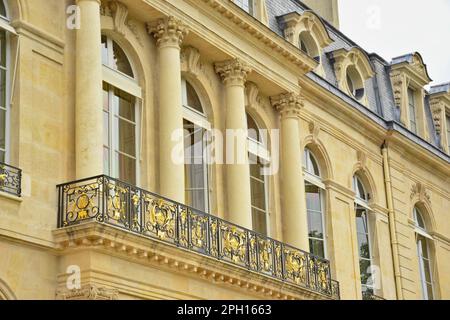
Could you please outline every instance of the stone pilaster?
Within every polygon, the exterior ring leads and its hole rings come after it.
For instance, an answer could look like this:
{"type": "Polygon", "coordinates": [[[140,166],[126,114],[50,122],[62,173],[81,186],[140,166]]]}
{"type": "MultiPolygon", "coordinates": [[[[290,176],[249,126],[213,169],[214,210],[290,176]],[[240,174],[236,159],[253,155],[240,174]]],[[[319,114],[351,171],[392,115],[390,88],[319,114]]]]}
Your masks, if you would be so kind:
{"type": "MultiPolygon", "coordinates": [[[[233,130],[235,134],[244,133],[245,142],[233,135],[233,141],[227,141],[227,146],[233,146],[233,150],[227,149],[226,177],[227,185],[228,218],[230,221],[250,229],[252,228],[251,202],[250,175],[250,170],[248,162],[248,150],[246,141],[247,127],[247,123],[245,107],[245,83],[248,75],[251,71],[250,67],[238,59],[234,59],[215,64],[216,71],[221,77],[225,86],[226,108],[226,130],[233,130]],[[230,151],[232,151],[234,155],[233,163],[228,163],[230,151]],[[239,155],[243,155],[244,159],[238,159],[239,155]]],[[[226,139],[232,139],[228,135],[226,139]]]]}
{"type": "Polygon", "coordinates": [[[179,20],[173,17],[169,17],[152,24],[148,24],[148,31],[155,37],[158,50],[159,60],[159,97],[160,143],[159,147],[160,163],[160,193],[164,196],[176,201],[183,203],[185,202],[184,195],[184,156],[183,152],[176,154],[177,159],[173,159],[173,152],[180,142],[180,138],[175,141],[172,138],[175,132],[182,132],[183,126],[182,100],[181,93],[181,74],[180,47],[182,42],[188,31],[185,25],[179,20]]]}
{"type": "Polygon", "coordinates": [[[304,179],[302,171],[302,159],[299,126],[299,117],[303,104],[303,98],[299,95],[295,93],[286,93],[271,98],[272,105],[280,113],[281,121],[281,153],[280,157],[281,169],[281,202],[282,208],[283,240],[287,243],[309,252],[308,225],[305,198],[304,179]]]}

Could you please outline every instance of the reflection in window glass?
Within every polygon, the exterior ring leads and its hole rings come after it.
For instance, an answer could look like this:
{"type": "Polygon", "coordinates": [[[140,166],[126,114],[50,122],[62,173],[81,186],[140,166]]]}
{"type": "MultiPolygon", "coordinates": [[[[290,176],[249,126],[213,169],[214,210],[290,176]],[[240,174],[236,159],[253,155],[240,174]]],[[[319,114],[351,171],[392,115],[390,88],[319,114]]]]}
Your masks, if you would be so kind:
{"type": "Polygon", "coordinates": [[[361,208],[357,206],[356,211],[356,218],[357,236],[359,257],[360,271],[362,290],[363,296],[372,295],[374,294],[373,285],[371,279],[371,255],[369,237],[368,213],[367,209],[361,208]]]}
{"type": "Polygon", "coordinates": [[[324,223],[323,219],[322,196],[322,190],[318,187],[312,184],[306,182],[305,188],[308,219],[309,241],[310,248],[310,252],[315,255],[320,257],[325,258],[324,223]]]}
{"type": "Polygon", "coordinates": [[[266,190],[265,177],[261,174],[263,167],[264,167],[259,158],[256,164],[250,164],[251,195],[252,212],[253,230],[264,235],[267,235],[267,217],[266,190]]]}
{"type": "Polygon", "coordinates": [[[121,47],[117,43],[111,39],[103,35],[101,39],[102,61],[103,64],[128,76],[134,78],[133,70],[132,69],[131,64],[125,53],[121,47]]]}
{"type": "Polygon", "coordinates": [[[136,184],[137,164],[137,141],[136,134],[137,130],[136,111],[136,98],[104,82],[103,89],[104,135],[104,167],[105,173],[131,184],[136,184]]]}
{"type": "Polygon", "coordinates": [[[198,126],[187,120],[184,120],[184,124],[185,136],[184,141],[185,153],[185,201],[187,205],[203,212],[209,212],[208,169],[206,151],[206,129],[198,126]]]}
{"type": "Polygon", "coordinates": [[[6,8],[6,7],[3,1],[5,0],[0,0],[0,16],[7,18],[5,17],[7,17],[6,8]]]}

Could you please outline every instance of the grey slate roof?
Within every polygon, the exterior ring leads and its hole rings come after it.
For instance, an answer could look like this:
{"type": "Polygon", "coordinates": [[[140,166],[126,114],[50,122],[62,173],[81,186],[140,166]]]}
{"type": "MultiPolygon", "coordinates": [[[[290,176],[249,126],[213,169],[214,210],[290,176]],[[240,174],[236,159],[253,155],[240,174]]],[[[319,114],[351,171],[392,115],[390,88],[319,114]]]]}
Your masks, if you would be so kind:
{"type": "MultiPolygon", "coordinates": [[[[329,46],[324,49],[321,58],[321,62],[326,76],[323,78],[312,72],[307,76],[336,94],[372,119],[383,124],[387,128],[402,128],[403,133],[408,131],[400,122],[400,112],[395,104],[393,91],[389,73],[391,65],[404,62],[412,63],[413,54],[407,54],[393,59],[391,63],[386,62],[383,58],[374,53],[369,54],[341,32],[327,22],[323,20],[329,34],[333,41],[329,46]],[[366,90],[369,103],[367,107],[360,105],[358,101],[348,95],[340,90],[337,85],[337,81],[334,70],[334,64],[331,52],[343,48],[348,50],[353,47],[357,47],[367,54],[374,70],[376,74],[374,77],[366,81],[366,90]]],[[[294,12],[302,13],[311,9],[298,0],[266,0],[266,4],[269,21],[269,26],[274,32],[283,37],[283,31],[281,26],[277,17],[294,12]]],[[[430,93],[427,92],[425,96],[425,111],[429,130],[430,142],[425,141],[419,137],[413,139],[426,148],[437,149],[432,151],[450,162],[450,157],[440,150],[440,142],[436,132],[429,103],[429,94],[445,91],[450,91],[450,82],[445,84],[439,85],[431,88],[430,93]]],[[[415,136],[412,132],[408,132],[407,137],[415,136]]]]}

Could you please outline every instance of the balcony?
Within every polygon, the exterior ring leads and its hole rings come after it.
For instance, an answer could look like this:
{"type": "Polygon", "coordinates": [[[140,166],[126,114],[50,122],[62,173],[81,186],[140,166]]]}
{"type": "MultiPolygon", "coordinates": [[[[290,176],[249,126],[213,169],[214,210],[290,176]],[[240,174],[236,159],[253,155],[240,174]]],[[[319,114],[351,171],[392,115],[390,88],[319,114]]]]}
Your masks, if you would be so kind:
{"type": "Polygon", "coordinates": [[[0,192],[4,192],[12,195],[17,197],[21,197],[21,184],[22,170],[12,166],[0,162],[0,192]]]}
{"type": "Polygon", "coordinates": [[[339,283],[331,279],[330,262],[311,254],[221,219],[120,181],[107,176],[102,175],[95,177],[64,184],[58,186],[58,228],[67,228],[93,222],[119,228],[127,232],[216,260],[264,277],[294,286],[299,289],[313,292],[329,299],[340,300],[339,283]]]}

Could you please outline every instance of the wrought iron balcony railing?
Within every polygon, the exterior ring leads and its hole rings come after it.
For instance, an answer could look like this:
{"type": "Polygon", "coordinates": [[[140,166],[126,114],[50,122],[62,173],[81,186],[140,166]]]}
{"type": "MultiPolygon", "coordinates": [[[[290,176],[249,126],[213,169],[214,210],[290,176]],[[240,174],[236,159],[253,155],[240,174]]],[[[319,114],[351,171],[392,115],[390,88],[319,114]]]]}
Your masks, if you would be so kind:
{"type": "Polygon", "coordinates": [[[385,300],[385,299],[374,294],[370,292],[366,291],[367,292],[363,292],[362,296],[363,300],[378,300],[382,301],[385,300]]]}
{"type": "Polygon", "coordinates": [[[22,196],[21,195],[21,181],[22,173],[21,169],[2,163],[0,163],[0,191],[8,193],[18,197],[22,196]]]}
{"type": "Polygon", "coordinates": [[[130,232],[160,241],[226,262],[275,279],[325,295],[333,299],[339,299],[339,283],[331,279],[330,262],[311,254],[213,216],[112,178],[104,175],[64,184],[58,186],[59,200],[58,227],[62,228],[90,221],[95,221],[124,229],[130,232]]]}

